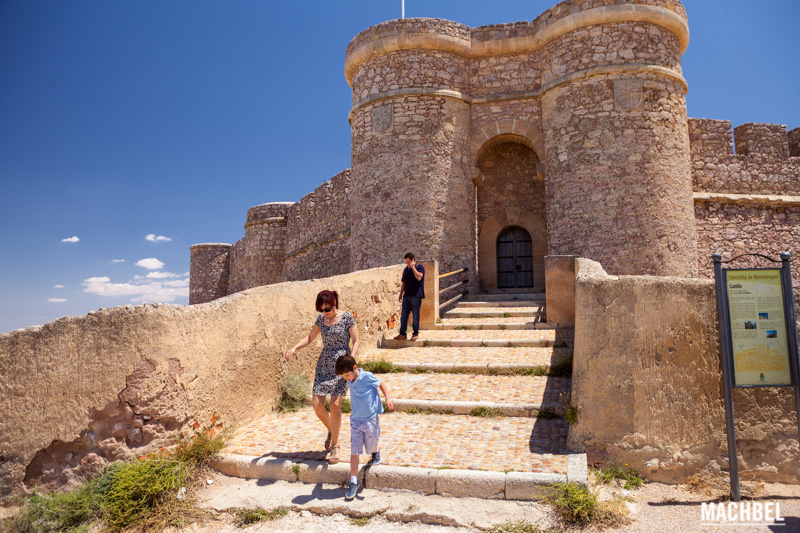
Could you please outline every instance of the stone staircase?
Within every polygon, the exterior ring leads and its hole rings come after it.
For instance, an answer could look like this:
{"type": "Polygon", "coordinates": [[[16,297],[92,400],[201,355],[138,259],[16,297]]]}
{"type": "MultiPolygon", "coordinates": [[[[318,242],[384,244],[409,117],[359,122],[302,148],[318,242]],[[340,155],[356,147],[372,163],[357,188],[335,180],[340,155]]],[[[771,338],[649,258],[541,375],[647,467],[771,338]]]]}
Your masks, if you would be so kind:
{"type": "MultiPolygon", "coordinates": [[[[587,482],[585,454],[568,454],[566,444],[569,425],[563,418],[565,401],[569,398],[573,330],[546,324],[544,294],[489,294],[461,303],[430,328],[422,330],[417,342],[385,339],[380,348],[362,351],[357,358],[361,366],[379,363],[386,368],[377,376],[386,383],[396,410],[381,415],[382,464],[373,468],[364,466],[369,458],[362,455],[360,477],[365,487],[381,489],[403,489],[430,494],[530,500],[541,498],[543,485],[560,481],[587,482]]],[[[341,433],[342,461],[336,465],[327,465],[322,447],[326,431],[309,407],[296,413],[272,414],[238,431],[215,464],[222,473],[242,477],[282,479],[290,481],[345,484],[349,479],[349,418],[344,414],[341,433]]]]}

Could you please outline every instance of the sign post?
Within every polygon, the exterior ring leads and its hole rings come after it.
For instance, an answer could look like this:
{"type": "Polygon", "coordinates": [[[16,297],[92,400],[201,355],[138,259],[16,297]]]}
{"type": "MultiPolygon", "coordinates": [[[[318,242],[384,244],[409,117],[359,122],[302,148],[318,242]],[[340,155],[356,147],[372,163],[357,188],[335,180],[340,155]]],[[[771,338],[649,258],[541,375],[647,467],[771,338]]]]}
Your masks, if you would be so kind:
{"type": "MultiPolygon", "coordinates": [[[[719,325],[730,474],[732,501],[741,501],[735,431],[732,389],[759,387],[794,387],[795,403],[798,414],[798,431],[800,435],[800,360],[798,356],[798,340],[789,251],[781,254],[781,268],[723,269],[721,264],[733,262],[743,255],[724,262],[721,254],[713,254],[719,325]]],[[[779,261],[757,254],[743,254],[747,256],[758,256],[775,263],[779,261]]]]}

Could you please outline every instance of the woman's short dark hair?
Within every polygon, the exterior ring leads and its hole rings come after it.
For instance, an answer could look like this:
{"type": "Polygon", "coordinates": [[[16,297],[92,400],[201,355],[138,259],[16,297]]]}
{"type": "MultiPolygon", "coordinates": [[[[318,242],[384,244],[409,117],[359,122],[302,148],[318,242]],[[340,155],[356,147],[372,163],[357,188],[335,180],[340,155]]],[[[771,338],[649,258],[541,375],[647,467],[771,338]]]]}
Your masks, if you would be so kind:
{"type": "Polygon", "coordinates": [[[355,360],[350,353],[339,356],[335,363],[335,373],[340,376],[347,372],[351,372],[357,364],[355,360]]]}
{"type": "Polygon", "coordinates": [[[404,259],[411,259],[412,261],[415,260],[415,256],[413,253],[409,252],[405,254],[404,259]]]}
{"type": "Polygon", "coordinates": [[[327,304],[332,307],[338,307],[338,294],[336,291],[324,290],[319,292],[316,299],[316,310],[321,312],[324,304],[327,304]]]}

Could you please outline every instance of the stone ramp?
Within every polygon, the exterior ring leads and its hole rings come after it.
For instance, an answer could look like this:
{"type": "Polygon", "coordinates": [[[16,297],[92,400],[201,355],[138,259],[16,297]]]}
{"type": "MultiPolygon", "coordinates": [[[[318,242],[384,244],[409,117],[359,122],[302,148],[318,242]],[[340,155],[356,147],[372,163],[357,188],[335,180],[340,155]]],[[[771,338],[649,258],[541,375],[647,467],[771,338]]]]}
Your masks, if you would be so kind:
{"type": "MultiPolygon", "coordinates": [[[[367,464],[369,457],[361,456],[359,477],[367,488],[412,490],[426,494],[531,500],[541,498],[543,485],[565,480],[587,483],[586,454],[569,454],[566,447],[569,424],[561,418],[563,403],[569,396],[571,378],[549,376],[553,367],[571,360],[573,330],[539,322],[544,315],[541,305],[529,302],[503,307],[501,298],[475,308],[465,302],[456,307],[456,315],[466,309],[470,318],[449,318],[442,321],[453,329],[422,330],[419,341],[397,341],[385,338],[380,348],[365,350],[357,356],[359,361],[389,361],[402,371],[378,376],[387,385],[396,409],[381,416],[381,438],[382,464],[374,467],[367,464]],[[503,320],[535,324],[534,329],[507,328],[503,320]],[[486,317],[469,315],[487,309],[501,316],[486,317]],[[456,321],[485,321],[474,328],[456,321]],[[510,310],[519,312],[519,317],[502,316],[510,310]]],[[[319,483],[346,484],[349,479],[349,415],[344,413],[340,437],[342,455],[340,464],[328,465],[323,445],[327,433],[309,406],[296,413],[270,414],[237,431],[215,466],[227,475],[319,483]]]]}
{"type": "MultiPolygon", "coordinates": [[[[585,481],[585,455],[568,455],[566,447],[568,427],[564,420],[514,417],[483,418],[467,416],[394,412],[381,415],[382,464],[374,467],[366,466],[369,456],[361,456],[359,477],[368,488],[411,490],[428,494],[531,500],[541,498],[543,487],[551,483],[570,480],[585,481]]],[[[349,445],[349,415],[343,415],[341,437],[343,456],[340,464],[328,465],[322,444],[327,434],[310,407],[294,413],[268,415],[238,431],[214,463],[215,468],[225,474],[239,477],[279,479],[312,483],[345,484],[349,479],[348,449],[349,445]]]]}

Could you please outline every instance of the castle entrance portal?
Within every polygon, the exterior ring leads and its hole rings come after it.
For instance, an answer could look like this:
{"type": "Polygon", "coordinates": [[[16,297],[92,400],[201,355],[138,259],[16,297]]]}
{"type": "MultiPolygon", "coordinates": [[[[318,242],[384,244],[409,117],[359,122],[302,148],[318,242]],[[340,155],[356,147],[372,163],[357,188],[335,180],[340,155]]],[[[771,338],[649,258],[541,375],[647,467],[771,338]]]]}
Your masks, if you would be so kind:
{"type": "Polygon", "coordinates": [[[533,265],[532,242],[530,234],[523,228],[517,226],[505,229],[497,238],[497,285],[498,289],[511,288],[533,288],[533,265]]]}

